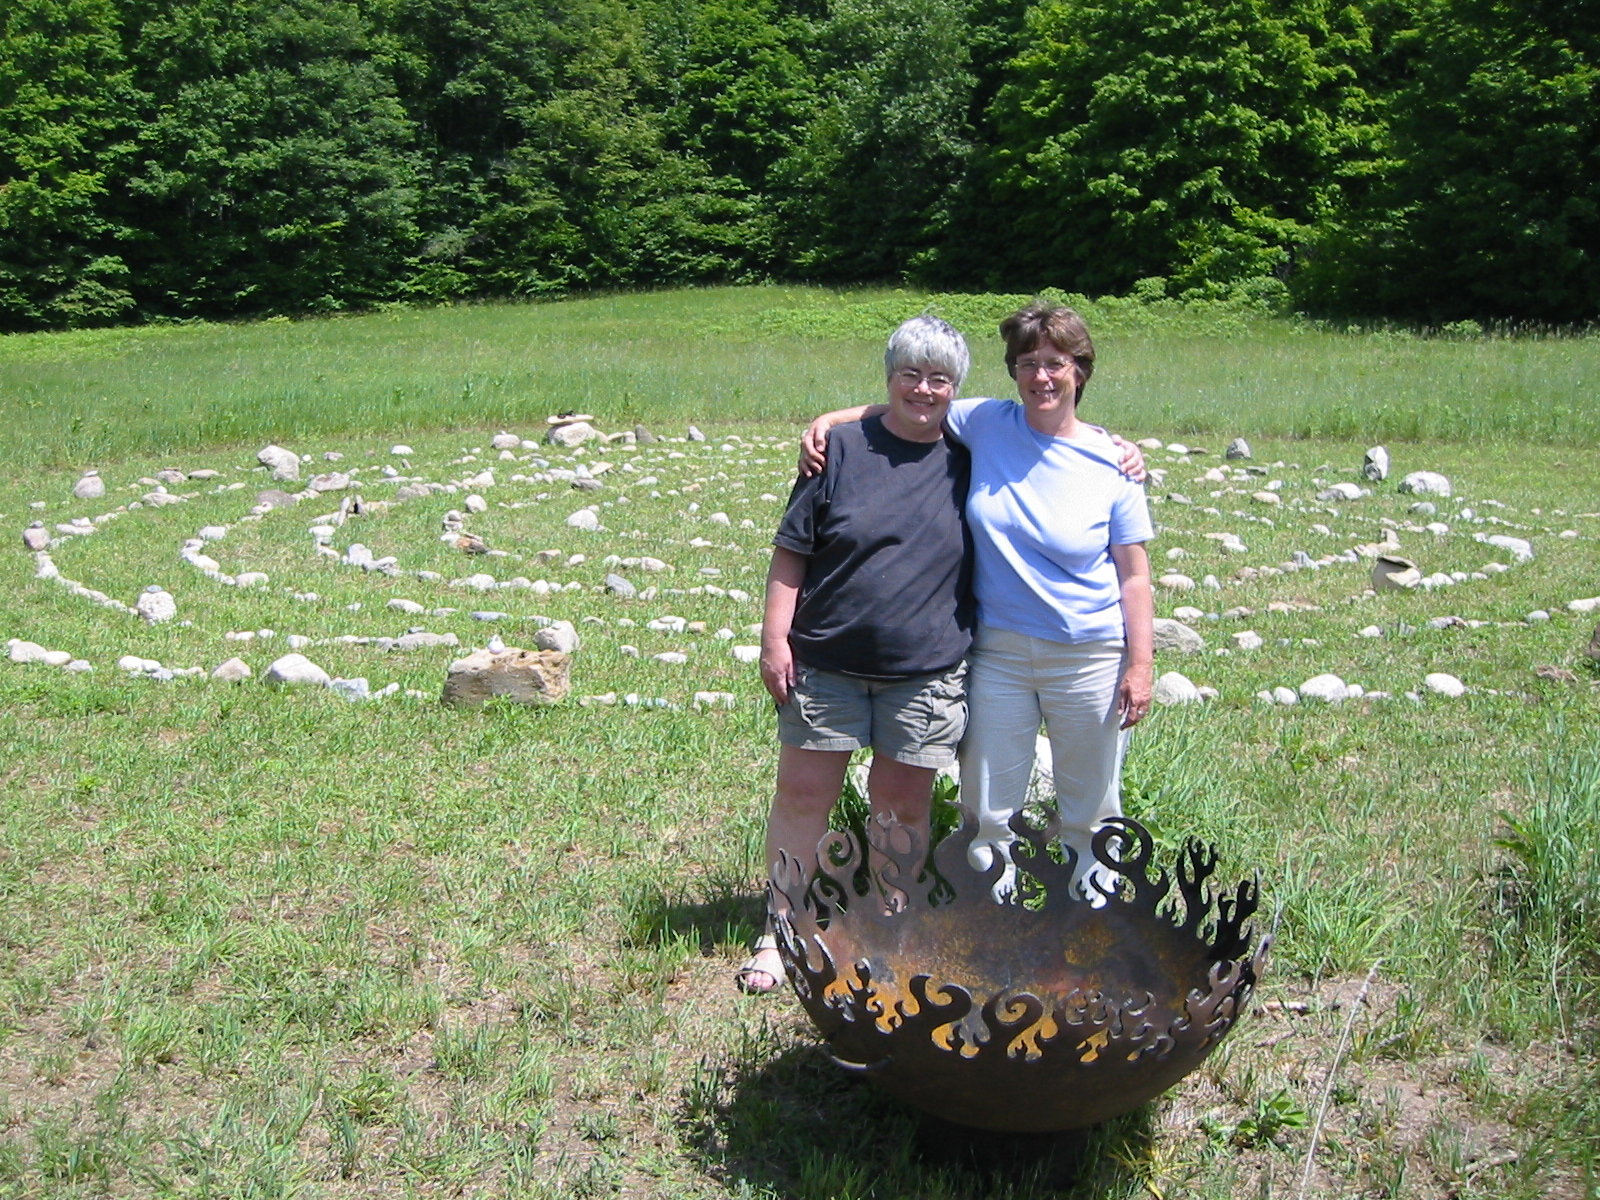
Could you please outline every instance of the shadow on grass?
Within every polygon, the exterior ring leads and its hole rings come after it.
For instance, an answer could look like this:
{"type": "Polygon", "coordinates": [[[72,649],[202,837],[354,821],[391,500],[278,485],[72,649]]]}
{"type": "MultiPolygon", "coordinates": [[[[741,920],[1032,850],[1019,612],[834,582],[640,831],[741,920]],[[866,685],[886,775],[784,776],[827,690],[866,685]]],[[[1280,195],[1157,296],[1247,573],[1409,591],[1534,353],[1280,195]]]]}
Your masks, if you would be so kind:
{"type": "Polygon", "coordinates": [[[673,898],[654,885],[644,888],[630,900],[629,907],[630,936],[636,944],[657,944],[682,940],[697,947],[702,955],[711,955],[722,944],[750,944],[765,926],[766,905],[764,894],[724,884],[715,884],[699,899],[673,898]]]}
{"type": "Polygon", "coordinates": [[[1152,1137],[1149,1106],[1090,1130],[1061,1134],[1011,1135],[969,1130],[919,1113],[882,1094],[866,1082],[843,1074],[815,1047],[797,1047],[735,1075],[729,1087],[704,1079],[691,1086],[684,1116],[693,1149],[707,1169],[747,1192],[804,1200],[850,1200],[901,1197],[928,1200],[1011,1200],[1129,1194],[1138,1187],[1138,1178],[1123,1165],[1143,1159],[1152,1137]]]}

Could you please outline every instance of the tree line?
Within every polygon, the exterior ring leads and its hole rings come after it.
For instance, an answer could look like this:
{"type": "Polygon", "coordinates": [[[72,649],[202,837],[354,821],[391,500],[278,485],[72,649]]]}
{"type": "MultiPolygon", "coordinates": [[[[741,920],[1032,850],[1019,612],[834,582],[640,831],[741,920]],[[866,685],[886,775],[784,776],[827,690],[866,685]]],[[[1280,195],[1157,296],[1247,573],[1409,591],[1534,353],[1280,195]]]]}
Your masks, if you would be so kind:
{"type": "Polygon", "coordinates": [[[1560,326],[1600,315],[1600,6],[1586,0],[6,0],[0,19],[0,330],[342,310],[390,302],[549,295],[584,289],[775,278],[1017,291],[1051,286],[1092,294],[1251,299],[1323,314],[1434,323],[1476,318],[1560,326]]]}

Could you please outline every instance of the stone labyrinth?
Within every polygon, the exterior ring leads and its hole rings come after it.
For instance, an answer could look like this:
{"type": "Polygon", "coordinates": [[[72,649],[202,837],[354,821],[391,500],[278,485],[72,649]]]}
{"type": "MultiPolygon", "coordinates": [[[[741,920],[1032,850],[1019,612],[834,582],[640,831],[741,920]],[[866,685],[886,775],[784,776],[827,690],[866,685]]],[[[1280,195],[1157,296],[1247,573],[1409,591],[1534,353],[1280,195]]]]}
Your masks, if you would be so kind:
{"type": "MultiPolygon", "coordinates": [[[[265,446],[251,463],[211,465],[113,481],[88,470],[67,495],[37,499],[22,538],[38,580],[83,602],[84,639],[111,651],[13,637],[7,656],[27,669],[123,673],[159,684],[185,679],[327,689],[352,701],[439,699],[448,668],[479,670],[525,648],[563,666],[538,700],[565,696],[569,663],[579,704],[719,710],[758,700],[759,622],[767,549],[794,474],[795,434],[656,437],[644,428],[607,434],[582,414],[564,414],[528,434],[501,431],[484,446],[416,451],[404,444],[346,452],[265,446]],[[135,626],[185,632],[165,661],[137,652],[135,626]],[[582,687],[591,659],[637,685],[600,692],[582,687]],[[346,666],[337,675],[318,662],[331,656],[346,666]]],[[[1544,608],[1510,621],[1471,615],[1505,571],[1538,571],[1542,556],[1594,534],[1582,526],[1600,513],[1520,512],[1425,469],[1390,478],[1389,453],[1376,446],[1359,463],[1256,463],[1242,438],[1222,454],[1146,438],[1157,539],[1150,548],[1157,585],[1158,702],[1231,701],[1277,705],[1462,697],[1470,688],[1444,669],[1378,684],[1351,665],[1355,643],[1485,628],[1525,630],[1552,618],[1544,608]],[[1218,658],[1259,660],[1253,674],[1207,669],[1218,658]],[[1293,621],[1319,613],[1318,638],[1293,636],[1293,621]],[[1235,695],[1210,683],[1208,674],[1251,681],[1235,695]],[[1438,612],[1418,616],[1416,596],[1438,612]],[[1308,651],[1324,669],[1304,671],[1308,651]]],[[[1600,596],[1571,596],[1552,606],[1578,615],[1600,611],[1600,596]]]]}

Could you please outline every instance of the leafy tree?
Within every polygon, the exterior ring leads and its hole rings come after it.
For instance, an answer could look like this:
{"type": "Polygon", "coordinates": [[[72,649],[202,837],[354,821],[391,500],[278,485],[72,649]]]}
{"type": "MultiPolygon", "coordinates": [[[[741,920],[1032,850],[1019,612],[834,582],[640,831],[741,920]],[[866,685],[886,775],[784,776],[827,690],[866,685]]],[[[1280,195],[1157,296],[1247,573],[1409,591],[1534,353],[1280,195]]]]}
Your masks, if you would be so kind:
{"type": "Polygon", "coordinates": [[[1561,0],[1514,4],[1493,0],[1425,0],[1387,11],[1384,74],[1389,106],[1388,162],[1365,194],[1322,230],[1316,253],[1294,286],[1300,300],[1314,308],[1368,315],[1392,315],[1437,322],[1497,317],[1556,324],[1600,319],[1600,13],[1593,5],[1561,0]]]}
{"type": "Polygon", "coordinates": [[[1218,292],[1241,280],[1293,270],[1295,248],[1338,199],[1343,175],[1373,155],[1374,105],[1360,85],[1359,70],[1369,50],[1369,31],[1356,9],[1316,0],[1046,0],[1028,14],[1026,42],[994,104],[996,143],[989,160],[990,197],[1003,238],[990,277],[1026,286],[1054,284],[1088,292],[1121,292],[1141,278],[1167,276],[1179,294],[1218,292]]]}
{"type": "Polygon", "coordinates": [[[814,278],[851,280],[897,278],[920,269],[942,241],[950,207],[972,151],[972,132],[968,119],[975,78],[970,70],[966,0],[836,0],[818,34],[815,69],[822,81],[816,114],[793,153],[775,166],[772,174],[784,255],[801,273],[814,278]]]}
{"type": "Polygon", "coordinates": [[[131,52],[150,105],[137,139],[118,156],[117,168],[127,192],[124,221],[138,231],[128,251],[141,303],[153,312],[228,314],[270,311],[331,311],[388,297],[419,234],[415,218],[421,161],[412,147],[416,129],[397,98],[392,76],[394,50],[350,0],[191,0],[166,5],[143,23],[131,52]]]}
{"type": "Polygon", "coordinates": [[[121,229],[105,212],[108,184],[104,161],[108,148],[133,133],[134,94],[119,37],[119,14],[110,0],[11,0],[0,12],[0,330],[111,323],[126,317],[134,302],[127,286],[129,271],[119,254],[121,229]]]}

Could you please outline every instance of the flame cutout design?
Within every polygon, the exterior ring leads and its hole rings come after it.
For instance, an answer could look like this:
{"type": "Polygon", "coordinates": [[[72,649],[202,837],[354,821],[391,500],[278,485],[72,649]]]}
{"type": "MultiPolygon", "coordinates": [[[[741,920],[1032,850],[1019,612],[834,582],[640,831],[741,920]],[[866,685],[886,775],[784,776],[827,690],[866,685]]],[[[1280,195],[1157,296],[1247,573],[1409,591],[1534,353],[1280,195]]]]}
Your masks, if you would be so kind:
{"type": "Polygon", "coordinates": [[[1097,831],[1090,846],[1097,871],[1083,872],[1078,854],[1059,844],[1057,827],[1035,828],[1020,816],[1012,821],[1020,888],[1015,903],[999,904],[990,894],[1005,865],[999,856],[983,871],[970,866],[968,852],[979,832],[974,814],[963,806],[961,826],[928,854],[914,831],[886,817],[867,821],[865,845],[852,832],[832,831],[818,845],[819,870],[809,879],[790,856],[780,853],[769,888],[769,907],[785,967],[802,1003],[840,1061],[906,1101],[960,1123],[1015,1131],[1077,1128],[1128,1110],[1170,1086],[1201,1062],[1238,1020],[1265,965],[1269,939],[1256,939],[1249,924],[1261,901],[1258,881],[1247,880],[1220,895],[1211,884],[1220,863],[1217,849],[1189,838],[1171,870],[1155,865],[1155,839],[1134,819],[1114,818],[1097,831]]]}

